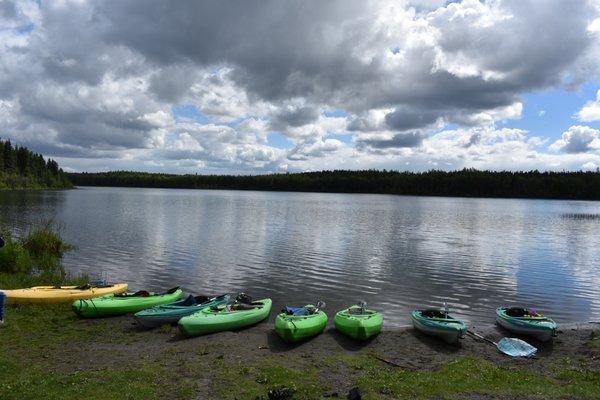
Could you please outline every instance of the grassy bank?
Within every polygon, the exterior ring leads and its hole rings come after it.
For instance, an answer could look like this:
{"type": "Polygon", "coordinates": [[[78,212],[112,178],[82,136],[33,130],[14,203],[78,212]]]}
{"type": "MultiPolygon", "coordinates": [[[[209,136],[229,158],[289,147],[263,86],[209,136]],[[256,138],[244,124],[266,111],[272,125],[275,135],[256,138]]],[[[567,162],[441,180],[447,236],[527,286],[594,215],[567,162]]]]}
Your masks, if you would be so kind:
{"type": "Polygon", "coordinates": [[[68,278],[61,263],[63,255],[74,248],[65,242],[60,235],[60,229],[51,221],[44,221],[34,225],[22,236],[17,238],[13,236],[10,230],[5,227],[0,230],[0,234],[4,240],[4,247],[0,248],[0,283],[0,288],[6,289],[46,284],[61,284],[68,278]]]}
{"type": "Polygon", "coordinates": [[[429,398],[443,399],[474,398],[513,398],[521,396],[538,399],[571,398],[600,398],[600,372],[598,359],[597,336],[590,331],[564,332],[558,342],[548,349],[541,349],[539,358],[531,360],[512,360],[499,354],[484,343],[466,342],[459,348],[448,347],[408,331],[385,331],[377,338],[363,347],[341,339],[332,331],[301,345],[289,346],[277,341],[267,323],[239,332],[231,332],[190,339],[181,339],[174,328],[165,327],[154,330],[141,330],[133,326],[130,316],[92,320],[79,320],[67,305],[48,306],[13,306],[8,309],[7,323],[0,331],[0,399],[42,398],[55,399],[79,398],[100,399],[156,399],[165,398],[190,399],[267,399],[269,391],[291,394],[293,399],[319,399],[336,394],[343,399],[351,388],[358,387],[366,399],[429,398]],[[396,365],[383,362],[381,358],[389,360],[396,365]]]}

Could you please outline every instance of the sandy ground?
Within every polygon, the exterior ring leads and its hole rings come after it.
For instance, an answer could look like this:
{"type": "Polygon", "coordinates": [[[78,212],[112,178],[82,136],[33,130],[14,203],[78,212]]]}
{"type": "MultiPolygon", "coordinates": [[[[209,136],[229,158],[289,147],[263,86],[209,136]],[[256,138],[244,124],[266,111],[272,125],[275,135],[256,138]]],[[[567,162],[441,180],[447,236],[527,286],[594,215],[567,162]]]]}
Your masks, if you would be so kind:
{"type": "MultiPolygon", "coordinates": [[[[70,344],[68,351],[53,354],[51,358],[46,360],[59,370],[70,372],[78,370],[102,369],[115,365],[133,365],[141,359],[160,362],[167,366],[180,369],[185,372],[185,364],[207,365],[216,360],[251,363],[255,360],[268,357],[284,365],[299,367],[318,364],[322,360],[332,355],[368,352],[403,368],[411,370],[434,370],[442,364],[464,356],[476,356],[501,365],[518,366],[542,372],[551,366],[567,358],[583,359],[588,369],[600,371],[600,349],[590,349],[589,343],[593,330],[599,329],[600,325],[578,324],[561,327],[557,339],[548,343],[541,343],[529,338],[522,337],[538,348],[538,355],[529,359],[514,359],[502,354],[491,344],[469,337],[464,338],[458,345],[448,345],[438,339],[426,336],[409,327],[385,329],[379,335],[364,343],[354,341],[329,328],[323,334],[305,342],[292,345],[282,342],[272,329],[272,323],[265,322],[245,330],[234,332],[227,332],[192,338],[183,338],[175,327],[170,330],[163,328],[148,330],[135,325],[131,317],[110,318],[111,334],[102,341],[84,341],[70,344]]],[[[472,328],[495,342],[504,336],[516,337],[496,326],[484,326],[472,328]]],[[[103,320],[77,320],[77,324],[96,324],[103,320]]],[[[336,377],[332,377],[332,388],[336,387],[336,377]]]]}

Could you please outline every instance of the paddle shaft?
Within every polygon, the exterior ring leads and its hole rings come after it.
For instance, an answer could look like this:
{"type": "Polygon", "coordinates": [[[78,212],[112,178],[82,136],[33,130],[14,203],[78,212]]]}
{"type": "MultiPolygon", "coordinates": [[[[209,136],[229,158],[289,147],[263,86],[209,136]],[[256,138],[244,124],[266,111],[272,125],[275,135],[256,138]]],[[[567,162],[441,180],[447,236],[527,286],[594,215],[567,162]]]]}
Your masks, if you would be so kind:
{"type": "Polygon", "coordinates": [[[469,330],[467,330],[467,332],[475,337],[485,341],[497,347],[498,345],[497,343],[489,339],[488,339],[481,335],[473,331],[469,330]]]}

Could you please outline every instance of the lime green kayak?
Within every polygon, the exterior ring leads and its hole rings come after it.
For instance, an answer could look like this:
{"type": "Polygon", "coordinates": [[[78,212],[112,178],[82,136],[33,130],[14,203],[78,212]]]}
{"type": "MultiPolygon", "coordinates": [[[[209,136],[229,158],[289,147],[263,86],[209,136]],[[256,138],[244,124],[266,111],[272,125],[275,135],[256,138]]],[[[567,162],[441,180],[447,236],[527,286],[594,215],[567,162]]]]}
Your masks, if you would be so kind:
{"type": "Polygon", "coordinates": [[[377,334],[381,331],[383,324],[383,317],[381,313],[373,310],[369,310],[358,305],[354,305],[337,313],[334,318],[334,322],[336,329],[345,335],[357,340],[365,340],[377,334]]]}
{"type": "Polygon", "coordinates": [[[182,297],[183,291],[177,287],[160,294],[144,291],[140,291],[133,293],[112,294],[97,298],[84,300],[76,300],[72,305],[73,310],[78,316],[88,318],[120,315],[128,313],[133,313],[162,304],[172,303],[178,300],[182,297]]]}
{"type": "Polygon", "coordinates": [[[263,299],[246,304],[242,303],[229,306],[222,305],[215,307],[206,308],[191,315],[181,318],[178,323],[180,331],[186,336],[195,336],[224,331],[236,330],[253,325],[267,318],[270,312],[272,303],[271,299],[263,299]]]}
{"type": "Polygon", "coordinates": [[[317,335],[323,332],[326,328],[328,317],[324,312],[309,304],[303,307],[299,308],[286,307],[277,317],[275,323],[275,330],[280,338],[287,342],[297,342],[317,335]]]}
{"type": "Polygon", "coordinates": [[[541,341],[549,341],[555,336],[558,326],[555,321],[538,313],[531,309],[515,307],[510,308],[504,307],[496,309],[496,320],[499,325],[510,331],[518,334],[531,336],[541,341]]]}
{"type": "Polygon", "coordinates": [[[455,343],[464,336],[467,330],[466,324],[462,321],[438,310],[432,309],[427,310],[421,310],[413,311],[411,317],[414,327],[419,331],[428,335],[438,337],[449,343],[455,343]]]}
{"type": "Polygon", "coordinates": [[[227,304],[230,300],[230,295],[227,294],[215,297],[197,296],[189,295],[186,299],[164,305],[160,305],[147,309],[135,313],[134,317],[139,324],[147,328],[151,328],[167,324],[176,324],[182,317],[191,315],[207,307],[222,305],[227,304]]]}

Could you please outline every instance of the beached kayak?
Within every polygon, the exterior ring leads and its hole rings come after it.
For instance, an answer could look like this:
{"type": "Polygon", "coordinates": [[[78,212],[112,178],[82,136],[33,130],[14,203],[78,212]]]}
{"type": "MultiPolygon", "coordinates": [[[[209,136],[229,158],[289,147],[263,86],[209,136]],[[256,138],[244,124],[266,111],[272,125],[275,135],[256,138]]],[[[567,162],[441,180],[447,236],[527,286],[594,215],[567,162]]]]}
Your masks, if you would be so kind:
{"type": "Polygon", "coordinates": [[[83,300],[76,300],[72,305],[73,310],[78,316],[87,318],[96,317],[112,316],[130,313],[134,313],[158,305],[171,303],[180,299],[183,293],[181,289],[177,287],[162,293],[155,293],[144,291],[140,291],[133,293],[112,294],[93,299],[83,300]]]}
{"type": "Polygon", "coordinates": [[[287,342],[297,342],[317,335],[323,332],[326,327],[328,318],[326,314],[311,304],[299,308],[287,307],[276,317],[275,326],[275,331],[281,339],[287,342]]]}
{"type": "Polygon", "coordinates": [[[414,328],[428,335],[439,337],[448,343],[456,343],[458,339],[464,337],[467,330],[467,326],[464,322],[438,310],[432,309],[434,310],[418,310],[412,312],[411,317],[414,328]]]}
{"type": "Polygon", "coordinates": [[[79,286],[38,286],[29,288],[10,290],[3,290],[7,298],[7,303],[12,304],[27,304],[36,303],[40,304],[47,303],[60,303],[71,302],[78,299],[90,299],[114,293],[121,293],[126,291],[129,286],[125,283],[117,283],[119,284],[93,286],[88,284],[79,286]]]}
{"type": "Polygon", "coordinates": [[[146,327],[155,327],[167,324],[175,324],[183,317],[193,314],[207,307],[216,306],[227,304],[230,300],[230,295],[226,294],[221,296],[215,297],[197,296],[189,295],[186,299],[164,305],[157,306],[137,312],[134,316],[138,323],[146,327]]]}
{"type": "Polygon", "coordinates": [[[383,323],[383,317],[380,312],[369,310],[359,305],[355,305],[336,313],[334,320],[334,324],[337,330],[345,335],[358,340],[365,340],[377,334],[381,331],[383,323]]]}
{"type": "Polygon", "coordinates": [[[541,341],[549,341],[555,336],[558,326],[553,320],[535,312],[534,310],[514,307],[510,308],[503,307],[496,310],[496,320],[499,325],[510,331],[518,334],[531,336],[541,341]]]}
{"type": "Polygon", "coordinates": [[[195,336],[224,331],[236,330],[253,325],[267,318],[270,312],[272,304],[271,299],[262,299],[248,304],[242,303],[225,306],[209,307],[190,315],[180,319],[178,325],[181,332],[186,336],[195,336]]]}

